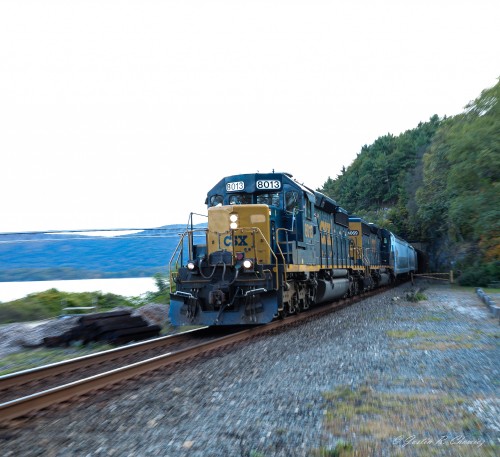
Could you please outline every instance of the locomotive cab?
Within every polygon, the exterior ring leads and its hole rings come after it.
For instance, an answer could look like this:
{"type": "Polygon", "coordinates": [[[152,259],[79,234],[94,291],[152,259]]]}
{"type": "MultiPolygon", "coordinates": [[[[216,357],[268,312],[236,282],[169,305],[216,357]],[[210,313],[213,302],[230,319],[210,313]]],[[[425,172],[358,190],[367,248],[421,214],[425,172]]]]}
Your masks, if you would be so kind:
{"type": "MultiPolygon", "coordinates": [[[[188,232],[185,236],[190,259],[187,266],[182,266],[171,277],[176,290],[171,293],[170,317],[173,324],[228,325],[268,323],[277,315],[282,304],[275,291],[280,287],[279,275],[282,271],[283,257],[279,261],[276,254],[278,250],[278,229],[283,225],[284,213],[283,174],[272,175],[241,175],[225,178],[209,191],[206,202],[208,207],[208,223],[204,235],[206,244],[198,245],[194,243],[194,236],[188,232]]],[[[297,193],[294,200],[300,205],[300,197],[297,193]]]]}
{"type": "Polygon", "coordinates": [[[350,251],[353,264],[353,274],[357,289],[366,290],[389,284],[392,277],[391,271],[389,269],[389,252],[390,248],[389,243],[390,237],[386,234],[386,230],[381,229],[373,223],[369,223],[363,219],[352,215],[349,219],[349,235],[351,239],[351,247],[350,251]]]}

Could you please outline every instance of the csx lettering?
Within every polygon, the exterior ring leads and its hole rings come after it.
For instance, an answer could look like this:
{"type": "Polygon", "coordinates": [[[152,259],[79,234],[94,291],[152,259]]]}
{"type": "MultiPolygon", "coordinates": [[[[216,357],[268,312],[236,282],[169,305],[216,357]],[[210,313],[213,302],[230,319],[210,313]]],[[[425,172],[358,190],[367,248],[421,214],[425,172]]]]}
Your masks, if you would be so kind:
{"type": "MultiPolygon", "coordinates": [[[[248,246],[247,239],[248,235],[236,235],[234,238],[234,245],[237,246],[248,246]]],[[[224,242],[223,240],[225,246],[231,246],[232,244],[232,240],[230,235],[229,235],[224,238],[224,242]]]]}
{"type": "Polygon", "coordinates": [[[248,246],[247,241],[246,243],[247,235],[238,235],[236,236],[235,237],[235,246],[248,246]]]}
{"type": "Polygon", "coordinates": [[[306,224],[305,227],[305,236],[308,238],[312,238],[313,236],[313,226],[309,224],[306,224]]]}

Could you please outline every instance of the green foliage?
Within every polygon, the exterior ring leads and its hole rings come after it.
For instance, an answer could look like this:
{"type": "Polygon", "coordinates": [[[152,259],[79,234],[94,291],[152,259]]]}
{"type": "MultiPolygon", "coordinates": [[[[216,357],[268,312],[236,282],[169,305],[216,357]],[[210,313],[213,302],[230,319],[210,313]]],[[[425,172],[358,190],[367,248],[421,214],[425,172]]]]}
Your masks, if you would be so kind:
{"type": "Polygon", "coordinates": [[[122,296],[110,293],[95,292],[73,293],[61,292],[54,288],[43,292],[30,294],[23,298],[5,303],[0,302],[0,324],[41,320],[56,317],[62,314],[67,314],[72,311],[63,312],[63,308],[73,308],[95,306],[98,312],[107,311],[119,307],[138,307],[150,303],[168,304],[170,300],[168,279],[163,273],[156,273],[154,277],[158,292],[149,292],[139,297],[126,298],[122,296]]]}
{"type": "Polygon", "coordinates": [[[471,286],[486,287],[491,283],[500,281],[500,261],[496,261],[488,263],[482,264],[478,262],[471,264],[465,268],[458,278],[459,284],[463,286],[471,286]]]}
{"type": "Polygon", "coordinates": [[[134,307],[133,302],[121,296],[109,293],[104,294],[100,292],[73,293],[61,292],[56,289],[50,289],[43,292],[30,294],[23,298],[9,302],[0,303],[0,324],[39,320],[57,317],[63,313],[62,308],[97,306],[97,311],[106,311],[118,307],[134,307]]]}
{"type": "Polygon", "coordinates": [[[416,293],[407,294],[406,299],[411,302],[416,302],[423,301],[427,300],[427,296],[421,292],[414,292],[416,293]]]}
{"type": "Polygon", "coordinates": [[[168,282],[167,277],[161,273],[156,273],[154,276],[155,282],[156,287],[157,285],[158,291],[161,294],[167,293],[169,285],[168,282]]]}
{"type": "MultiPolygon", "coordinates": [[[[417,192],[416,199],[419,206],[418,215],[421,220],[422,238],[428,241],[446,240],[441,249],[451,250],[456,261],[469,257],[476,266],[482,263],[498,259],[500,255],[500,194],[499,190],[500,162],[500,80],[495,86],[482,92],[479,98],[467,105],[463,113],[447,120],[438,131],[427,154],[424,158],[424,174],[423,185],[417,192]]],[[[467,282],[477,279],[482,272],[470,272],[466,274],[467,282]]]]}
{"type": "Polygon", "coordinates": [[[413,229],[416,210],[414,201],[415,187],[422,182],[422,158],[441,122],[437,115],[433,115],[428,122],[419,124],[416,128],[405,132],[397,137],[390,134],[380,137],[371,145],[363,146],[355,161],[347,169],[343,168],[341,174],[335,179],[328,178],[321,191],[334,199],[347,210],[405,237],[414,236],[413,229]],[[420,170],[417,175],[414,170],[420,170]]]}
{"type": "Polygon", "coordinates": [[[144,297],[140,299],[140,302],[144,304],[147,303],[157,303],[166,304],[170,302],[170,293],[168,277],[163,274],[158,272],[154,276],[156,286],[158,290],[154,292],[150,292],[146,293],[144,297]]]}
{"type": "Polygon", "coordinates": [[[440,119],[435,115],[426,123],[421,123],[415,128],[395,137],[389,134],[379,138],[371,145],[363,147],[354,162],[335,179],[328,178],[321,191],[334,199],[352,214],[358,215],[411,241],[427,243],[432,272],[464,265],[462,281],[476,285],[495,276],[488,265],[500,259],[500,78],[496,85],[483,91],[478,98],[466,106],[463,113],[449,118],[440,119]]]}

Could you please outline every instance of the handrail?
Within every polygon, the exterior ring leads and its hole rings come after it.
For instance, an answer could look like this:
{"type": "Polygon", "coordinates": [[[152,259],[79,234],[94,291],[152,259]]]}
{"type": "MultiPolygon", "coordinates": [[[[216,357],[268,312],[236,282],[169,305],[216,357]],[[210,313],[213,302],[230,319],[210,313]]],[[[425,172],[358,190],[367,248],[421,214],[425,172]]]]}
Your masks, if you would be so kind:
{"type": "Polygon", "coordinates": [[[279,284],[278,267],[277,256],[273,251],[268,241],[262,232],[259,227],[239,227],[238,229],[230,230],[232,233],[232,243],[233,257],[234,255],[234,250],[235,246],[234,241],[234,232],[241,231],[242,234],[246,230],[250,230],[254,238],[253,244],[254,250],[254,258],[257,259],[256,245],[255,240],[255,233],[258,232],[261,236],[267,247],[274,258],[276,265],[276,286],[274,290],[278,290],[279,284]]]}
{"type": "MultiPolygon", "coordinates": [[[[227,234],[231,234],[232,246],[231,245],[233,259],[235,254],[235,248],[234,237],[235,233],[239,232],[243,233],[245,230],[251,232],[254,239],[253,244],[254,254],[254,258],[257,259],[256,245],[255,240],[255,234],[259,233],[273,257],[276,264],[276,285],[275,290],[278,290],[279,281],[278,270],[278,263],[276,254],[273,251],[268,241],[262,232],[259,227],[240,227],[237,229],[231,229],[227,231],[218,233],[219,239],[221,235],[227,234]]],[[[197,228],[199,229],[187,230],[182,234],[169,263],[170,291],[172,293],[172,285],[174,282],[174,272],[172,272],[172,266],[175,257],[177,264],[183,250],[184,239],[188,236],[188,240],[192,245],[192,237],[195,232],[204,232],[206,237],[207,252],[208,254],[208,240],[209,228],[197,228]]],[[[192,246],[187,246],[191,249],[192,249],[192,246]]],[[[272,274],[271,270],[266,270],[268,271],[272,274]]]]}
{"type": "MultiPolygon", "coordinates": [[[[282,231],[288,233],[288,232],[292,233],[296,233],[294,231],[289,229],[283,228],[277,228],[276,233],[277,247],[279,251],[283,261],[284,277],[286,281],[287,273],[287,264],[285,260],[285,257],[281,248],[281,246],[279,240],[279,232],[282,231]]],[[[289,242],[287,240],[287,246],[289,242]]],[[[286,238],[288,239],[288,235],[286,238]]]]}
{"type": "MultiPolygon", "coordinates": [[[[198,228],[196,229],[189,229],[182,233],[179,241],[171,257],[169,264],[169,274],[170,280],[169,289],[172,294],[172,284],[174,284],[174,273],[172,270],[172,265],[174,262],[174,258],[176,258],[175,264],[179,264],[179,257],[181,257],[184,249],[184,240],[187,235],[189,241],[189,237],[192,245],[192,239],[194,232],[205,232],[205,238],[208,234],[208,228],[198,228]]],[[[182,265],[182,257],[181,259],[181,267],[182,265]]],[[[193,248],[188,246],[189,249],[193,248]]]]}

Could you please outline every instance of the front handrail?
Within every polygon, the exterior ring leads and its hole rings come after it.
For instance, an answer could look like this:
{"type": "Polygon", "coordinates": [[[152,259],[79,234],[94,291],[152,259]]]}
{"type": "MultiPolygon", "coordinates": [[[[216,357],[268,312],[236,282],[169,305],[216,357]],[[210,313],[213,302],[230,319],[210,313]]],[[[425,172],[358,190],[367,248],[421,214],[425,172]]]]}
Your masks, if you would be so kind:
{"type": "MultiPolygon", "coordinates": [[[[202,228],[198,229],[188,230],[181,234],[181,237],[172,255],[169,263],[170,293],[172,293],[172,288],[175,283],[176,271],[173,271],[173,266],[175,262],[176,270],[178,270],[179,260],[182,267],[182,255],[184,248],[184,243],[186,236],[188,239],[188,249],[191,255],[192,254],[193,244],[193,237],[195,232],[204,232],[206,237],[207,255],[208,253],[208,244],[209,228],[202,228]]],[[[258,233],[261,237],[269,251],[274,259],[276,266],[275,276],[276,282],[275,290],[278,290],[279,284],[278,261],[276,254],[273,251],[268,241],[262,232],[259,227],[241,227],[239,228],[217,233],[219,238],[227,234],[231,235],[232,245],[231,247],[233,259],[235,255],[235,233],[239,232],[242,233],[250,231],[253,237],[253,250],[254,258],[257,259],[257,251],[255,239],[255,235],[258,233]]],[[[271,270],[264,270],[268,271],[273,274],[271,270]]]]}
{"type": "Polygon", "coordinates": [[[192,251],[193,237],[195,232],[205,232],[206,244],[208,244],[208,228],[199,228],[197,229],[190,229],[180,234],[180,239],[171,257],[169,264],[169,273],[170,283],[169,285],[170,293],[172,293],[172,288],[175,283],[175,279],[176,275],[179,265],[182,266],[183,260],[184,242],[186,237],[188,237],[188,248],[191,254],[192,251]],[[175,261],[175,272],[173,269],[174,259],[175,261]]]}
{"type": "MultiPolygon", "coordinates": [[[[279,232],[281,231],[286,233],[290,232],[291,233],[295,233],[295,231],[289,229],[283,228],[278,228],[276,231],[277,247],[280,253],[281,257],[283,261],[284,277],[286,281],[287,273],[287,263],[285,260],[285,256],[281,248],[281,246],[279,240],[279,232]]],[[[286,236],[287,241],[286,242],[288,246],[288,236],[286,236]]]]}
{"type": "MultiPolygon", "coordinates": [[[[252,233],[253,239],[254,258],[257,259],[257,252],[255,238],[256,233],[260,234],[261,237],[269,251],[274,259],[276,266],[276,273],[275,271],[276,279],[276,286],[274,290],[278,290],[279,286],[278,259],[276,255],[273,251],[268,241],[262,232],[259,227],[242,227],[230,230],[232,239],[232,244],[233,258],[235,254],[235,249],[234,236],[235,232],[239,232],[244,233],[245,231],[249,231],[252,233]]],[[[228,233],[227,231],[223,233],[228,233]]]]}

